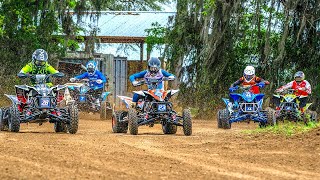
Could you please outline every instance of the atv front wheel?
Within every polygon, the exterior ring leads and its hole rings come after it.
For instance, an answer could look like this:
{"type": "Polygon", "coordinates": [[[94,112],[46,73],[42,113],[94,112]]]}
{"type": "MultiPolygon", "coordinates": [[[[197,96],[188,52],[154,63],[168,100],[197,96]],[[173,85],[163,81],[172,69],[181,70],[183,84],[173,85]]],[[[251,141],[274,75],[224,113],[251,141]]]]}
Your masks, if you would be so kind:
{"type": "Polygon", "coordinates": [[[79,122],[78,114],[78,110],[77,106],[73,103],[72,104],[68,106],[68,107],[70,122],[67,126],[69,133],[74,134],[77,132],[78,128],[78,120],[79,122]]]}
{"type": "Polygon", "coordinates": [[[8,130],[12,132],[19,132],[20,128],[20,114],[16,105],[12,105],[9,109],[9,112],[10,114],[8,118],[8,130]]]}
{"type": "Polygon", "coordinates": [[[183,112],[182,117],[183,115],[183,129],[184,135],[188,136],[192,135],[192,124],[191,113],[189,109],[184,109],[183,112]]]}
{"type": "Polygon", "coordinates": [[[169,123],[166,123],[162,125],[162,129],[164,134],[176,134],[177,130],[177,126],[173,124],[169,123]]]}
{"type": "Polygon", "coordinates": [[[59,122],[55,122],[54,125],[54,129],[56,133],[61,132],[67,133],[68,132],[68,128],[67,128],[66,124],[59,122]]]}
{"type": "Polygon", "coordinates": [[[137,135],[138,133],[138,119],[136,110],[132,108],[130,108],[128,114],[128,123],[129,131],[131,135],[137,135]]]}
{"type": "Polygon", "coordinates": [[[305,112],[306,118],[306,119],[310,118],[309,119],[308,123],[309,122],[311,121],[312,122],[318,122],[317,112],[315,111],[308,110],[305,112]],[[307,117],[308,115],[309,117],[307,117]]]}
{"type": "Polygon", "coordinates": [[[231,129],[231,123],[229,121],[229,113],[227,109],[224,109],[220,111],[220,113],[221,125],[223,129],[231,129]]]}
{"type": "Polygon", "coordinates": [[[276,114],[275,110],[271,109],[273,108],[267,107],[266,110],[267,118],[267,122],[266,126],[267,125],[273,126],[277,124],[276,114]]]}
{"type": "Polygon", "coordinates": [[[114,133],[127,133],[128,127],[128,122],[122,122],[124,121],[119,122],[121,121],[119,120],[123,120],[124,117],[128,116],[128,112],[126,111],[115,111],[112,116],[112,129],[114,133]]]}

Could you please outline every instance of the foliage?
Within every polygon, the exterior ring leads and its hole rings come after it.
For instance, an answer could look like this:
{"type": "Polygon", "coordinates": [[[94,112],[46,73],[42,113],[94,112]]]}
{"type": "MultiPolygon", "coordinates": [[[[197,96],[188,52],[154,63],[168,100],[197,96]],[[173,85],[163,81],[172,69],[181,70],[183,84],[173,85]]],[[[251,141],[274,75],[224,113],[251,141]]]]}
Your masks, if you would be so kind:
{"type": "MultiPolygon", "coordinates": [[[[146,1],[126,1],[104,0],[52,0],[48,1],[32,0],[25,1],[23,0],[0,0],[0,52],[1,58],[0,63],[4,65],[0,71],[0,75],[5,75],[16,74],[23,65],[30,61],[32,52],[38,48],[42,48],[48,51],[52,65],[56,62],[57,58],[63,57],[66,50],[74,50],[79,47],[78,43],[85,40],[78,35],[82,28],[74,20],[73,14],[77,15],[79,21],[81,16],[90,15],[89,11],[101,12],[101,10],[161,10],[160,4],[169,2],[168,0],[146,1]],[[65,36],[58,36],[63,34],[65,36]],[[56,57],[56,59],[51,58],[56,57]]],[[[89,43],[95,43],[95,39],[91,38],[89,43]]],[[[94,37],[94,31],[92,34],[94,37]]]]}
{"type": "Polygon", "coordinates": [[[199,107],[200,114],[204,115],[210,113],[212,109],[222,103],[221,97],[227,97],[229,85],[242,76],[243,69],[247,65],[255,65],[257,75],[271,82],[270,86],[266,87],[265,92],[269,97],[276,88],[291,80],[295,71],[302,70],[306,73],[306,78],[311,84],[314,90],[311,101],[317,105],[320,101],[319,96],[320,52],[319,54],[320,42],[319,26],[320,12],[319,3],[314,0],[308,1],[304,0],[292,1],[260,0],[237,0],[233,1],[213,0],[199,1],[177,0],[177,14],[174,21],[174,25],[167,34],[168,44],[166,55],[169,60],[171,69],[180,78],[178,84],[181,90],[180,99],[187,100],[185,104],[199,107]]]}
{"type": "Polygon", "coordinates": [[[151,52],[155,45],[164,45],[165,43],[165,39],[164,39],[167,29],[165,27],[161,27],[161,25],[158,22],[152,23],[152,28],[144,30],[147,32],[147,36],[145,40],[148,46],[147,48],[147,52],[151,52]]]}

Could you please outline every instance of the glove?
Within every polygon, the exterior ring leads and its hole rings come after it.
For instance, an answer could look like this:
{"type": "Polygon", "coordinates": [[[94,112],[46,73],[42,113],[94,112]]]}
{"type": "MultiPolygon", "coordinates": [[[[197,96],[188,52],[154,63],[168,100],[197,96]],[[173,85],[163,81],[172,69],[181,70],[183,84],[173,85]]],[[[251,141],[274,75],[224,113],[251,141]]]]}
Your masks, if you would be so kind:
{"type": "Polygon", "coordinates": [[[276,93],[280,93],[284,91],[281,89],[276,89],[275,91],[276,93]]]}
{"type": "Polygon", "coordinates": [[[174,80],[176,78],[173,76],[169,76],[168,78],[169,82],[170,80],[174,80]]]}
{"type": "Polygon", "coordinates": [[[132,84],[134,86],[138,86],[139,82],[137,81],[133,81],[132,84]]]}
{"type": "Polygon", "coordinates": [[[237,90],[238,88],[238,86],[234,86],[236,87],[231,87],[229,88],[229,92],[233,92],[237,90]]]}
{"type": "Polygon", "coordinates": [[[260,88],[264,88],[265,87],[265,83],[263,82],[261,82],[257,84],[260,88]]]}
{"type": "Polygon", "coordinates": [[[70,78],[70,82],[75,82],[76,80],[76,78],[70,78]]]}
{"type": "Polygon", "coordinates": [[[103,82],[101,79],[96,80],[97,83],[100,84],[103,82]]]}

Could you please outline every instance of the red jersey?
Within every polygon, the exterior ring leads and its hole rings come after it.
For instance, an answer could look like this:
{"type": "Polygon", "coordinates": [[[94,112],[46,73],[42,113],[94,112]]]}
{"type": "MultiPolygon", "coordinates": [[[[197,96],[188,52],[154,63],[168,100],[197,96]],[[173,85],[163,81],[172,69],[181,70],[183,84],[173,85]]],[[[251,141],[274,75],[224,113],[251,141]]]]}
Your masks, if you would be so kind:
{"type": "Polygon", "coordinates": [[[258,83],[263,82],[267,85],[271,84],[270,83],[259,77],[255,76],[249,81],[246,81],[244,77],[242,77],[231,85],[232,86],[236,86],[240,85],[245,86],[249,86],[249,85],[253,87],[250,90],[251,92],[255,94],[259,94],[260,93],[260,89],[259,86],[253,86],[256,85],[258,83]]]}

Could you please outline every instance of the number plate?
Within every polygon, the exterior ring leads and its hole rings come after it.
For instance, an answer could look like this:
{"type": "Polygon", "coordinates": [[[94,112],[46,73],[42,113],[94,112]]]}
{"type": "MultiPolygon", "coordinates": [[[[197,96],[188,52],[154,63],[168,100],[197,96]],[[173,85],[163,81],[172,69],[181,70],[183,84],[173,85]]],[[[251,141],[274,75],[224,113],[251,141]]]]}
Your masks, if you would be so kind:
{"type": "Polygon", "coordinates": [[[80,102],[86,102],[86,96],[80,96],[79,99],[80,102]]]}
{"type": "Polygon", "coordinates": [[[254,111],[254,107],[249,107],[251,106],[247,107],[246,106],[246,111],[254,111]]]}
{"type": "Polygon", "coordinates": [[[158,111],[162,111],[162,112],[166,111],[166,104],[159,104],[158,107],[158,111]]]}
{"type": "Polygon", "coordinates": [[[40,107],[45,108],[49,108],[50,106],[50,98],[40,98],[40,107]]]}

